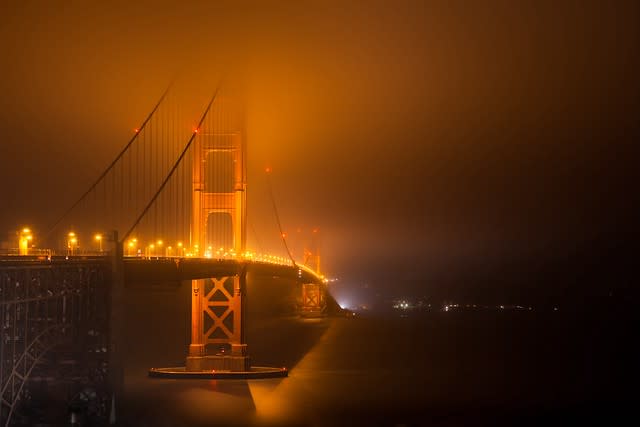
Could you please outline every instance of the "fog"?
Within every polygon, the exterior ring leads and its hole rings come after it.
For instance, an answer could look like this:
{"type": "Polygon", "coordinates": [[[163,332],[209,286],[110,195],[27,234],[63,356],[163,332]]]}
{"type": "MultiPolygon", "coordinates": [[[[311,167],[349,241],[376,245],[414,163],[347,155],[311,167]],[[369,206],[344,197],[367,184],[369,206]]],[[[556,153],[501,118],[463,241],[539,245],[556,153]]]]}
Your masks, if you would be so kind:
{"type": "Polygon", "coordinates": [[[447,285],[464,270],[466,287],[478,276],[503,278],[506,264],[519,275],[530,275],[547,262],[574,258],[579,265],[593,258],[616,259],[635,238],[634,145],[638,137],[640,8],[636,2],[597,3],[493,2],[388,2],[252,4],[198,2],[160,6],[158,2],[56,5],[45,2],[3,3],[0,7],[0,50],[2,57],[0,112],[0,230],[3,241],[25,223],[43,231],[85,190],[125,143],[174,76],[189,96],[194,123],[222,75],[244,82],[247,99],[250,222],[266,236],[277,235],[266,195],[263,169],[273,168],[272,180],[284,231],[319,229],[323,268],[328,275],[355,284],[370,282],[384,288],[392,277],[414,292],[447,285]]]}

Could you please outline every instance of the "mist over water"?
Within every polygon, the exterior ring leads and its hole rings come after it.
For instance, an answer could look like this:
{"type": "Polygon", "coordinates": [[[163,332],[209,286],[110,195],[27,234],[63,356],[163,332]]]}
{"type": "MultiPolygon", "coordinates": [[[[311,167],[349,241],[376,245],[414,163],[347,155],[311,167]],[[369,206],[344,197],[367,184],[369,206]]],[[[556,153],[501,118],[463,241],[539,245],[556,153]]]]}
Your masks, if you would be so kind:
{"type": "MultiPolygon", "coordinates": [[[[459,303],[444,307],[375,308],[317,318],[300,318],[294,310],[298,296],[294,280],[250,274],[247,288],[246,339],[253,366],[288,367],[290,376],[280,379],[252,380],[183,380],[148,378],[149,367],[183,366],[190,340],[191,282],[170,285],[131,283],[125,293],[125,392],[117,397],[119,426],[171,426],[240,425],[263,426],[394,425],[536,425],[559,422],[575,423],[620,421],[633,409],[634,367],[638,354],[633,345],[634,308],[630,302],[613,296],[595,306],[567,305],[550,308],[483,307],[471,308],[459,303]]],[[[28,418],[16,418],[30,424],[40,419],[46,425],[68,425],[70,413],[64,378],[57,378],[54,382],[40,381],[26,404],[28,418]]],[[[52,357],[64,360],[62,349],[55,348],[52,357]]],[[[101,425],[89,412],[82,420],[101,425]]]]}
{"type": "Polygon", "coordinates": [[[602,306],[597,312],[588,314],[567,308],[557,311],[453,311],[371,312],[355,316],[302,319],[285,310],[286,304],[280,304],[281,310],[272,310],[273,302],[286,300],[281,292],[286,286],[261,291],[261,298],[249,299],[247,340],[253,365],[289,367],[289,378],[268,380],[167,380],[146,378],[148,367],[183,365],[189,339],[188,285],[166,291],[128,290],[127,335],[125,425],[427,425],[511,425],[523,421],[532,425],[559,420],[571,421],[606,420],[629,409],[631,383],[624,366],[635,356],[629,352],[628,307],[602,306]]]}
{"type": "MultiPolygon", "coordinates": [[[[124,426],[237,425],[491,425],[610,422],[635,408],[636,338],[638,210],[637,143],[640,133],[640,45],[640,3],[636,1],[526,2],[373,1],[260,4],[205,2],[148,4],[0,2],[0,49],[4,59],[0,91],[0,250],[16,247],[17,231],[30,226],[38,250],[51,222],[89,186],[134,132],[175,74],[182,133],[190,135],[222,74],[239,80],[246,91],[248,232],[252,251],[283,255],[282,231],[299,258],[314,228],[323,271],[338,301],[358,311],[356,316],[303,321],[292,312],[297,296],[291,283],[264,276],[249,284],[247,339],[253,363],[289,367],[289,378],[263,381],[178,381],[147,378],[147,368],[184,364],[190,333],[190,286],[159,287],[132,283],[126,294],[125,394],[119,418],[124,426]],[[283,230],[277,229],[264,168],[272,168],[271,181],[283,230]],[[397,300],[432,303],[430,310],[392,308],[397,300]],[[494,309],[443,311],[444,304],[487,305],[494,309]],[[499,310],[500,305],[533,307],[529,310],[499,310]]],[[[42,386],[45,398],[30,401],[62,426],[68,422],[66,395],[42,386]]],[[[186,188],[180,215],[183,240],[189,229],[186,216],[191,190],[186,188]]],[[[78,237],[84,248],[96,243],[86,233],[78,237]]]]}

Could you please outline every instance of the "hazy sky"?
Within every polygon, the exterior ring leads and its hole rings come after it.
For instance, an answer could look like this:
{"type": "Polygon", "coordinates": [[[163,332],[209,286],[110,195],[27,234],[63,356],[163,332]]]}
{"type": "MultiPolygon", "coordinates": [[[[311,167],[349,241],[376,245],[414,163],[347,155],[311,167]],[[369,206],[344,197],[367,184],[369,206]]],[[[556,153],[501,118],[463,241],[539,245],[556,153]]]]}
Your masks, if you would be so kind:
{"type": "Polygon", "coordinates": [[[42,229],[84,190],[127,140],[175,73],[201,94],[193,98],[194,106],[205,105],[221,72],[243,77],[248,89],[249,191],[265,191],[259,179],[265,165],[271,166],[284,229],[320,227],[324,265],[328,273],[356,281],[382,281],[393,270],[409,281],[509,260],[569,253],[610,232],[628,233],[637,218],[631,208],[637,196],[633,178],[639,111],[640,5],[636,2],[447,1],[443,2],[277,2],[269,3],[181,2],[162,7],[156,2],[65,3],[24,1],[0,4],[0,193],[2,197],[0,228],[4,236],[26,222],[42,229]]]}

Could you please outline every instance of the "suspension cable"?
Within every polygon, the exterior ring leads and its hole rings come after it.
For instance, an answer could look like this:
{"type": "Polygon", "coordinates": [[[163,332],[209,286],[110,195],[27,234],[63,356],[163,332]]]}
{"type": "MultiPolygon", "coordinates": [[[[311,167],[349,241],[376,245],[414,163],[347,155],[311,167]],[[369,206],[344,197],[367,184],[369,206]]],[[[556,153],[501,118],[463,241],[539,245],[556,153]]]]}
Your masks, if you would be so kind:
{"type": "Polygon", "coordinates": [[[152,110],[125,146],[111,163],[98,178],[80,198],[68,209],[63,214],[53,225],[49,230],[45,236],[46,240],[49,236],[69,213],[74,209],[85,199],[87,195],[93,191],[96,187],[111,170],[130,147],[140,134],[151,119],[167,95],[173,84],[174,80],[172,80],[169,84],[152,110]]]}
{"type": "Polygon", "coordinates": [[[218,94],[220,87],[219,85],[215,91],[200,120],[197,127],[194,131],[175,163],[154,195],[128,231],[124,235],[122,239],[123,243],[126,240],[143,218],[154,203],[180,164],[195,138],[212,105],[218,94]]]}
{"type": "Polygon", "coordinates": [[[267,171],[267,184],[277,224],[280,233],[281,239],[286,250],[288,255],[292,262],[294,267],[298,267],[287,244],[284,233],[282,229],[278,211],[277,208],[273,191],[270,178],[270,168],[267,171]]]}

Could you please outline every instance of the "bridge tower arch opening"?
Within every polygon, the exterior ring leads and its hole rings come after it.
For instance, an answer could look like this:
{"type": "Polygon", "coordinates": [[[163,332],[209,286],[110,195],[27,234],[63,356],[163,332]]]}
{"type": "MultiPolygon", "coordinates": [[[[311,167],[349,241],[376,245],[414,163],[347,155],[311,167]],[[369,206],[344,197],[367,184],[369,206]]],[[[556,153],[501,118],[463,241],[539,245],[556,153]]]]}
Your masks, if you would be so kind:
{"type": "Polygon", "coordinates": [[[191,248],[208,248],[208,235],[217,233],[216,229],[212,231],[207,230],[210,214],[227,213],[231,219],[233,234],[233,244],[232,248],[237,254],[246,251],[246,145],[242,110],[237,101],[232,102],[224,93],[216,103],[211,113],[216,119],[199,129],[194,142],[194,151],[192,169],[192,201],[191,248]]]}
{"type": "Polygon", "coordinates": [[[230,213],[224,210],[220,211],[214,210],[207,215],[205,229],[206,228],[204,254],[210,257],[219,258],[229,253],[231,249],[235,248],[234,239],[233,219],[230,213]]]}

